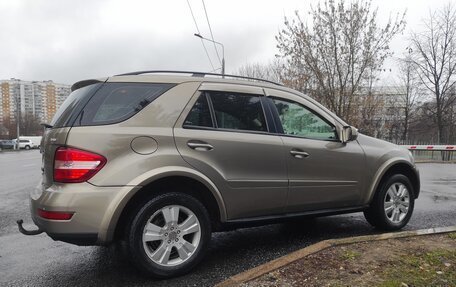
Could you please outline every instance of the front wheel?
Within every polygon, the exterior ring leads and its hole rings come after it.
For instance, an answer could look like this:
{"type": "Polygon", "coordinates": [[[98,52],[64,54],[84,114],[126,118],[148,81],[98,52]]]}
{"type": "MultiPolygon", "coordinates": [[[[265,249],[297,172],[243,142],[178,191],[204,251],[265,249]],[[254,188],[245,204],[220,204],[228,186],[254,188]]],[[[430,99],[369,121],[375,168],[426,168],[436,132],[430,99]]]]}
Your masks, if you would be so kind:
{"type": "Polygon", "coordinates": [[[199,263],[203,257],[211,237],[211,226],[207,210],[198,200],[188,195],[180,193],[166,193],[148,201],[138,210],[129,228],[127,244],[132,261],[142,272],[157,278],[167,278],[182,275],[189,271],[199,263]]]}
{"type": "Polygon", "coordinates": [[[405,176],[401,174],[397,174],[389,177],[378,189],[369,208],[363,212],[369,223],[378,228],[391,231],[403,228],[409,221],[412,215],[414,207],[414,200],[415,200],[413,187],[409,179],[405,176]]]}

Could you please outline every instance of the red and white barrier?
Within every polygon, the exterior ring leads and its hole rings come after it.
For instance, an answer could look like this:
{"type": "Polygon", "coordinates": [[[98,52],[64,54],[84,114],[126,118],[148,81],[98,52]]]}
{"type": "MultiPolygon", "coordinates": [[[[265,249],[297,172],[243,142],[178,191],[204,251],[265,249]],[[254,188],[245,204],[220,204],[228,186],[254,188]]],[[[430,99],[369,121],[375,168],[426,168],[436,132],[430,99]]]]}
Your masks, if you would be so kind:
{"type": "Polygon", "coordinates": [[[419,151],[423,150],[434,151],[456,151],[456,145],[400,145],[410,150],[419,150],[419,151]]]}

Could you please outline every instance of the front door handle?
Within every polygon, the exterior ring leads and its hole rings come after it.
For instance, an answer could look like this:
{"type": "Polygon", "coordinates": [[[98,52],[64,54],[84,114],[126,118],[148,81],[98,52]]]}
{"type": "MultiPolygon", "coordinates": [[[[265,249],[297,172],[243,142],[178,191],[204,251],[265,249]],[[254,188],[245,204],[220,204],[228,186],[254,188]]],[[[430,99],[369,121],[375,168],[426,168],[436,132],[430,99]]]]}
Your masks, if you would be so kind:
{"type": "Polygon", "coordinates": [[[303,158],[309,157],[309,153],[306,152],[301,150],[293,149],[290,152],[290,154],[296,158],[302,159],[303,158]]]}
{"type": "Polygon", "coordinates": [[[200,151],[209,151],[213,149],[213,146],[205,142],[201,141],[188,141],[187,144],[187,146],[195,150],[200,151]]]}

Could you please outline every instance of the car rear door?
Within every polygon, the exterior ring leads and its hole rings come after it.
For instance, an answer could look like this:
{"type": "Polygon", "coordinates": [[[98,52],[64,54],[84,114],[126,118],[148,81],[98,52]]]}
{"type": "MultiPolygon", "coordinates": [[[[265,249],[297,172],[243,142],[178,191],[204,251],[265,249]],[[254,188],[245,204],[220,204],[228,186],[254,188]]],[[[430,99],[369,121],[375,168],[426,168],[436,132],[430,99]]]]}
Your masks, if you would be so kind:
{"type": "Polygon", "coordinates": [[[249,86],[230,84],[203,83],[183,112],[174,129],[174,134],[177,147],[185,161],[212,180],[220,191],[225,202],[228,219],[236,219],[266,215],[279,214],[284,212],[288,183],[286,171],[286,164],[283,154],[283,145],[279,136],[274,135],[275,131],[269,114],[264,112],[264,94],[263,89],[249,86]]]}
{"type": "Polygon", "coordinates": [[[273,89],[266,89],[269,102],[279,126],[288,168],[289,188],[287,212],[300,212],[304,211],[350,207],[358,205],[360,201],[363,184],[362,173],[365,167],[364,152],[356,141],[342,143],[338,138],[335,120],[315,105],[300,96],[273,89]]]}

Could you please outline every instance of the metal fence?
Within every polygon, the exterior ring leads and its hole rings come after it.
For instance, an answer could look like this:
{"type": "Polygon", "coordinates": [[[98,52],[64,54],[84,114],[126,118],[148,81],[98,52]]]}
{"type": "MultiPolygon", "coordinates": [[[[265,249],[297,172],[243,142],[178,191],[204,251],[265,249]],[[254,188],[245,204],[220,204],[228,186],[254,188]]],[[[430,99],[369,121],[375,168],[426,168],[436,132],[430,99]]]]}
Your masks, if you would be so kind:
{"type": "Polygon", "coordinates": [[[451,162],[456,161],[456,145],[401,145],[410,150],[414,156],[416,160],[423,161],[440,161],[451,162]]]}

